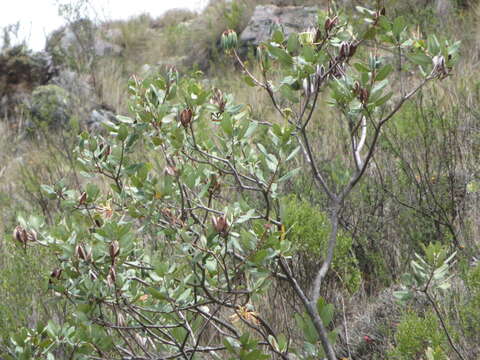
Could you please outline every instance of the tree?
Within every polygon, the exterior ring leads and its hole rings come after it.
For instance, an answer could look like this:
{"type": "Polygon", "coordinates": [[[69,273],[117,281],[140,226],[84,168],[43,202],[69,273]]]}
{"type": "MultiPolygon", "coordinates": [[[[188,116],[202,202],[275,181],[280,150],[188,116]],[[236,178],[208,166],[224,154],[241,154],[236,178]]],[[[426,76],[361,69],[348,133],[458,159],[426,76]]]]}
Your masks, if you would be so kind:
{"type": "Polygon", "coordinates": [[[322,283],[332,264],[339,230],[339,215],[345,200],[367,171],[384,127],[408,100],[430,81],[448,76],[457,57],[458,43],[441,42],[433,35],[426,40],[408,37],[408,27],[403,17],[389,21],[383,8],[372,10],[359,7],[362,23],[357,25],[332,11],[320,12],[317,26],[303,33],[285,36],[280,29],[274,32],[272,39],[257,49],[258,76],[238,57],[235,32],[227,30],[222,37],[223,46],[238,61],[249,85],[262,89],[268,94],[277,118],[255,120],[250,107],[235,103],[233,96],[205,86],[197,74],[182,78],[173,67],[156,77],[141,80],[133,78],[129,84],[132,118],[117,116],[118,122],[106,125],[109,136],[82,133],[77,153],[84,174],[89,180],[83,189],[72,190],[62,184],[44,187],[45,193],[62,203],[64,211],[55,225],[23,223],[16,229],[14,237],[26,248],[35,243],[49,246],[58,257],[58,267],[52,271],[49,287],[71,303],[72,317],[61,326],[52,322],[35,332],[25,332],[15,337],[11,358],[19,351],[26,358],[51,358],[54,349],[72,354],[71,358],[193,359],[208,354],[213,358],[258,359],[273,357],[287,359],[292,354],[305,359],[321,358],[336,359],[334,347],[336,332],[330,328],[334,308],[321,297],[322,283]],[[282,218],[281,200],[284,183],[295,178],[300,170],[290,164],[299,156],[303,158],[319,192],[325,195],[330,223],[328,246],[308,289],[302,287],[293,271],[290,260],[293,252],[282,218]],[[280,333],[256,307],[273,281],[286,284],[300,299],[306,313],[294,314],[304,333],[303,343],[280,333]],[[339,181],[321,161],[321,153],[314,149],[311,137],[321,138],[311,127],[323,121],[316,111],[327,94],[343,146],[339,157],[344,175],[339,181]],[[390,85],[387,79],[395,70],[389,53],[396,54],[398,74],[396,83],[390,85]],[[406,71],[417,70],[419,75],[408,79],[411,88],[407,90],[406,71]]]}

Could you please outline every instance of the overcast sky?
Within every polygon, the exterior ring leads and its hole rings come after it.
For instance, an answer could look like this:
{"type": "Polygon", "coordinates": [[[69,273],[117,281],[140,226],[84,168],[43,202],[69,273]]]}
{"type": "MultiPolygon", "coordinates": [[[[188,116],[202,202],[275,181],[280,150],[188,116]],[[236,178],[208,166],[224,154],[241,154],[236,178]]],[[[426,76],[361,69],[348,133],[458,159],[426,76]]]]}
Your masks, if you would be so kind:
{"type": "MultiPolygon", "coordinates": [[[[0,29],[10,24],[20,22],[21,28],[21,40],[26,39],[30,47],[36,50],[40,50],[44,48],[46,35],[61,26],[65,21],[58,15],[58,3],[69,3],[76,0],[0,0],[1,4],[0,19],[0,29]]],[[[177,8],[188,8],[197,11],[207,4],[209,0],[90,0],[90,4],[95,8],[95,12],[103,19],[124,19],[139,14],[147,12],[154,17],[159,16],[168,9],[177,8]]]]}

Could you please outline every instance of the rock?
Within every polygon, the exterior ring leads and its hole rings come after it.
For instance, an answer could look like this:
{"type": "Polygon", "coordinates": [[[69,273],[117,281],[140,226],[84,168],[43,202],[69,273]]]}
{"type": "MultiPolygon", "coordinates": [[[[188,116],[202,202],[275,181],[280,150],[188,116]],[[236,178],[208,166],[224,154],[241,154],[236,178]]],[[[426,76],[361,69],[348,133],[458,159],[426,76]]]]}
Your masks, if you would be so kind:
{"type": "Polygon", "coordinates": [[[87,127],[91,130],[101,130],[102,128],[102,124],[110,122],[116,122],[116,117],[114,113],[108,110],[104,109],[94,109],[91,113],[90,117],[87,122],[87,127]]]}
{"type": "Polygon", "coordinates": [[[55,69],[51,57],[45,53],[34,53],[21,45],[3,50],[0,54],[0,114],[4,119],[15,118],[21,113],[23,104],[27,102],[32,91],[36,86],[43,85],[47,83],[55,73],[55,69]]]}
{"type": "Polygon", "coordinates": [[[110,56],[117,56],[121,55],[123,48],[115,43],[121,35],[120,29],[108,29],[104,31],[100,28],[98,28],[89,20],[79,20],[52,33],[47,40],[46,51],[50,53],[55,59],[56,63],[62,63],[70,57],[74,59],[79,56],[95,56],[99,57],[110,56]]]}
{"type": "Polygon", "coordinates": [[[454,5],[451,0],[435,0],[434,8],[437,15],[437,16],[442,17],[448,16],[449,14],[453,13],[455,9],[454,5]]]}
{"type": "Polygon", "coordinates": [[[53,128],[60,127],[67,125],[72,115],[71,98],[66,90],[56,85],[45,85],[37,87],[32,93],[30,110],[34,124],[42,126],[46,125],[53,128]]]}
{"type": "Polygon", "coordinates": [[[316,24],[318,7],[306,7],[296,6],[280,7],[273,5],[260,5],[255,8],[253,15],[244,31],[241,33],[240,40],[246,44],[256,46],[265,41],[272,35],[272,31],[276,25],[281,25],[287,37],[291,32],[301,32],[316,24]]]}
{"type": "Polygon", "coordinates": [[[57,85],[66,90],[74,100],[74,104],[76,111],[79,115],[83,114],[82,118],[87,118],[93,108],[97,107],[97,98],[94,87],[92,86],[90,76],[87,74],[80,74],[71,70],[63,69],[49,82],[52,84],[57,85]]]}

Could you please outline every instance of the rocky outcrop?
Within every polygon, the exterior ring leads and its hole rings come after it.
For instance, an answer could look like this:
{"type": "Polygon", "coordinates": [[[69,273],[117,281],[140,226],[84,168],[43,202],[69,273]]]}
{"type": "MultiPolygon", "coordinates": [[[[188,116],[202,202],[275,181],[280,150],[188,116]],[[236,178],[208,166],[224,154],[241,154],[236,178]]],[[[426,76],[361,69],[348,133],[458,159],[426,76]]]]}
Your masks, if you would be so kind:
{"type": "Polygon", "coordinates": [[[120,29],[108,29],[104,31],[99,27],[95,26],[90,20],[80,20],[65,27],[63,27],[51,34],[47,42],[46,51],[54,56],[56,63],[62,63],[70,57],[84,56],[87,54],[91,57],[118,56],[122,54],[123,48],[115,43],[121,35],[120,29]]]}
{"type": "Polygon", "coordinates": [[[270,38],[276,26],[280,26],[287,36],[293,32],[301,32],[316,24],[318,7],[309,7],[295,6],[281,7],[273,5],[260,5],[255,8],[253,15],[244,31],[241,33],[240,40],[247,45],[252,45],[256,46],[270,38]]]}
{"type": "Polygon", "coordinates": [[[25,46],[20,45],[4,50],[0,55],[0,116],[5,119],[16,113],[21,112],[21,107],[27,102],[32,91],[35,87],[45,84],[54,76],[55,72],[50,56],[44,52],[34,53],[28,50],[25,46]]]}

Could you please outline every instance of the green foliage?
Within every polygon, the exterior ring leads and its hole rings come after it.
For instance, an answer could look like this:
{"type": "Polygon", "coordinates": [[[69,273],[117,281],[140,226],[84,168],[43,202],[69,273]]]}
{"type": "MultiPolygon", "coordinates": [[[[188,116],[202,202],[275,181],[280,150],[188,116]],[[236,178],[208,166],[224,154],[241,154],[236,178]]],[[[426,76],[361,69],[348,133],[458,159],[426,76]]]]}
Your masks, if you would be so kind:
{"type": "MultiPolygon", "coordinates": [[[[255,119],[249,106],[237,103],[233,95],[209,86],[198,72],[182,78],[174,66],[145,79],[133,78],[128,84],[131,117],[120,116],[105,125],[105,134],[82,133],[74,156],[82,177],[72,184],[64,180],[42,186],[42,195],[60,208],[56,217],[47,222],[27,221],[17,228],[15,237],[25,245],[45,246],[58,260],[51,272],[47,290],[59,295],[71,305],[71,315],[62,322],[53,321],[34,331],[24,331],[12,341],[11,352],[34,358],[51,358],[53,353],[66,351],[80,358],[150,357],[158,353],[170,358],[193,357],[200,353],[223,358],[257,359],[295,355],[303,359],[335,358],[333,347],[337,331],[332,329],[334,308],[320,297],[320,285],[331,266],[352,293],[359,287],[360,273],[352,249],[352,238],[337,230],[343,202],[365,174],[383,124],[429,80],[446,78],[456,60],[458,46],[443,41],[433,47],[416,38],[409,39],[408,23],[402,18],[386,19],[383,9],[359,9],[364,23],[351,27],[348,18],[320,12],[317,29],[287,37],[280,31],[274,32],[272,39],[257,49],[261,77],[256,78],[236,53],[236,32],[229,30],[222,41],[249,77],[249,84],[266,90],[278,119],[255,119]],[[284,323],[295,316],[303,337],[286,336],[265,318],[259,305],[276,280],[286,283],[303,302],[303,311],[283,311],[284,323]],[[413,68],[419,68],[420,84],[398,100],[392,101],[395,89],[387,81],[394,68],[374,54],[356,50],[372,39],[391,49],[401,48],[413,68]],[[336,115],[340,146],[332,162],[317,158],[311,148],[311,139],[318,134],[308,124],[323,121],[313,117],[321,91],[336,115]],[[280,205],[286,194],[284,185],[310,166],[320,197],[328,199],[329,217],[310,203],[287,198],[284,214],[280,205]],[[322,260],[322,271],[308,274],[319,286],[312,294],[301,288],[289,263],[297,250],[322,260]],[[305,162],[296,161],[301,154],[305,162]]],[[[212,13],[203,21],[210,21],[216,36],[190,28],[203,51],[215,51],[219,38],[219,18],[212,13]]],[[[234,1],[226,21],[233,27],[239,23],[240,9],[234,1]]],[[[199,50],[192,59],[202,56],[199,50]]]]}
{"type": "MultiPolygon", "coordinates": [[[[318,261],[326,252],[328,240],[331,230],[331,226],[327,214],[317,207],[292,195],[283,200],[283,220],[288,230],[287,238],[292,242],[293,249],[300,252],[308,259],[314,260],[318,261]]],[[[341,231],[337,238],[337,243],[333,263],[333,268],[344,286],[348,289],[351,294],[357,291],[361,283],[361,273],[358,267],[358,262],[352,250],[353,240],[348,235],[341,231]]]]}
{"type": "Polygon", "coordinates": [[[449,359],[445,351],[446,345],[446,339],[444,334],[441,330],[438,320],[433,313],[427,313],[423,318],[414,312],[409,311],[401,320],[397,327],[395,336],[396,344],[395,349],[390,352],[388,356],[389,359],[407,360],[421,358],[440,360],[445,360],[449,359]],[[425,353],[430,353],[432,357],[425,357],[425,353]]]}
{"type": "Polygon", "coordinates": [[[32,118],[36,124],[40,126],[61,127],[67,125],[70,119],[72,112],[69,96],[66,90],[56,85],[45,85],[38,87],[33,91],[31,109],[32,118]]]}
{"type": "MultiPolygon", "coordinates": [[[[34,247],[22,250],[20,244],[12,242],[11,235],[4,235],[5,241],[1,242],[2,259],[0,263],[0,343],[8,344],[10,336],[16,332],[19,328],[27,328],[32,327],[45,321],[49,316],[45,311],[46,300],[43,296],[47,286],[47,280],[48,274],[43,270],[50,268],[54,261],[47,250],[43,248],[34,247]]],[[[50,311],[54,312],[54,307],[50,307],[50,311]]]]}
{"type": "Polygon", "coordinates": [[[480,338],[480,315],[478,311],[480,304],[480,265],[475,266],[467,269],[466,273],[464,276],[465,283],[467,287],[468,291],[463,297],[463,303],[459,308],[463,327],[470,338],[474,341],[478,341],[480,338]]]}
{"type": "Polygon", "coordinates": [[[428,247],[423,246],[424,252],[424,256],[420,256],[419,254],[415,254],[416,259],[411,261],[412,273],[407,273],[401,276],[406,290],[396,292],[395,295],[400,301],[406,301],[412,298],[415,291],[422,292],[428,295],[430,292],[445,291],[451,287],[450,280],[453,275],[450,274],[451,268],[455,262],[453,260],[456,254],[456,252],[448,256],[448,248],[437,242],[429,244],[428,247]]]}

